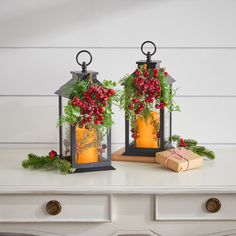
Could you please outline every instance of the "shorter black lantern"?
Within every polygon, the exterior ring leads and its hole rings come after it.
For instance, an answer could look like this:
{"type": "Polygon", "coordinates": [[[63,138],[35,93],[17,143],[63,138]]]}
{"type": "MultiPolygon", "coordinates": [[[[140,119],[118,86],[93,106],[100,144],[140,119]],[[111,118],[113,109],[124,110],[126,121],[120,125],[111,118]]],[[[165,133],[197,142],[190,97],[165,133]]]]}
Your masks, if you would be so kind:
{"type": "MultiPolygon", "coordinates": [[[[60,156],[65,158],[71,157],[72,167],[77,169],[75,172],[82,172],[104,170],[110,170],[114,169],[111,165],[111,129],[107,129],[104,136],[104,126],[102,131],[100,128],[92,129],[82,127],[78,124],[68,125],[63,124],[59,128],[59,134],[60,156]]],[[[76,59],[77,63],[82,67],[82,71],[71,71],[72,79],[62,86],[55,92],[58,96],[59,106],[59,120],[61,120],[64,114],[63,104],[73,100],[73,91],[79,82],[84,81],[90,80],[92,85],[102,85],[97,78],[98,72],[92,71],[87,71],[87,67],[92,61],[92,57],[89,51],[83,50],[77,54],[76,59]],[[86,53],[91,57],[88,63],[84,62],[80,63],[78,59],[81,53],[86,53]]]]}
{"type": "Polygon", "coordinates": [[[172,93],[172,84],[175,80],[165,72],[165,69],[160,67],[161,61],[153,61],[150,57],[156,53],[156,47],[154,43],[150,41],[146,41],[141,46],[141,50],[144,55],[146,55],[146,60],[137,61],[138,69],[134,72],[128,78],[135,80],[128,83],[123,82],[124,88],[124,93],[130,93],[129,88],[126,87],[126,84],[130,85],[132,83],[137,87],[137,97],[130,101],[131,103],[125,105],[126,109],[130,108],[132,112],[136,112],[136,116],[133,120],[133,127],[131,127],[128,117],[129,109],[126,114],[125,119],[125,151],[122,155],[135,156],[155,156],[155,153],[171,147],[171,128],[172,124],[171,117],[171,109],[167,109],[164,102],[159,99],[159,104],[155,105],[151,108],[151,103],[160,97],[164,96],[162,86],[168,87],[170,97],[172,93]],[[144,119],[138,115],[141,110],[145,113],[145,108],[153,109],[152,110],[149,118],[144,119]],[[144,45],[148,43],[154,46],[154,52],[144,52],[144,45]],[[159,91],[152,92],[152,86],[156,85],[156,83],[160,85],[159,91]],[[140,102],[138,95],[141,95],[143,103],[140,102]],[[152,82],[149,77],[154,77],[152,82]],[[161,80],[156,82],[160,76],[161,80]],[[145,80],[149,80],[147,84],[145,80]]]}

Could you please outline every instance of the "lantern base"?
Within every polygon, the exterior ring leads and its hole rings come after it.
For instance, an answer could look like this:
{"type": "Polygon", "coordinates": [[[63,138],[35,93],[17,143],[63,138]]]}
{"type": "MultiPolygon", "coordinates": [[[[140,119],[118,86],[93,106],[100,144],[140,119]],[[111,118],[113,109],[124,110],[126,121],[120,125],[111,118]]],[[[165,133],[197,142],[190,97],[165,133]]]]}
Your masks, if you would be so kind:
{"type": "Polygon", "coordinates": [[[102,167],[94,167],[84,168],[80,168],[76,169],[73,173],[79,173],[86,172],[99,171],[114,170],[115,170],[115,168],[111,166],[104,166],[102,167]]]}
{"type": "Polygon", "coordinates": [[[135,147],[134,142],[133,142],[127,147],[126,147],[122,155],[127,156],[138,156],[151,157],[155,157],[157,152],[159,152],[163,151],[167,149],[173,148],[171,142],[169,142],[165,143],[164,147],[154,148],[139,148],[135,147]]]}

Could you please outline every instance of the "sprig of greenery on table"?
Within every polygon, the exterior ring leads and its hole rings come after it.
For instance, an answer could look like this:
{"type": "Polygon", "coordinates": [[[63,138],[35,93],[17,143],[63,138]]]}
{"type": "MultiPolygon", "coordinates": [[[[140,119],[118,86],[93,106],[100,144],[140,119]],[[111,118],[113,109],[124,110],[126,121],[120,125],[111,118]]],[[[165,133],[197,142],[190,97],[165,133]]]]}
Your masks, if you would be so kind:
{"type": "Polygon", "coordinates": [[[22,165],[24,168],[31,169],[39,169],[54,170],[58,170],[63,174],[73,173],[74,171],[74,170],[71,165],[71,164],[68,160],[61,158],[58,156],[57,156],[53,158],[48,155],[44,156],[38,156],[34,154],[30,153],[29,155],[28,153],[28,158],[22,161],[22,165]]]}
{"type": "Polygon", "coordinates": [[[192,139],[184,139],[182,138],[178,135],[173,135],[172,137],[172,141],[175,142],[177,142],[177,147],[183,147],[182,143],[183,144],[184,143],[186,147],[186,149],[190,150],[197,154],[201,156],[206,157],[210,159],[215,159],[215,153],[212,151],[203,146],[199,146],[197,141],[192,139]]]}

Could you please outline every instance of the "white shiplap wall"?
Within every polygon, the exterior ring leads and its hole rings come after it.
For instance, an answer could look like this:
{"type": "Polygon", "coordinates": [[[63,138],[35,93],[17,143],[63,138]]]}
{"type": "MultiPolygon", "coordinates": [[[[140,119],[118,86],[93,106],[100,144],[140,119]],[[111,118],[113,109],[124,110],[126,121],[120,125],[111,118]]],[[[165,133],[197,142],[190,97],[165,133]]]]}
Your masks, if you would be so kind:
{"type": "MultiPolygon", "coordinates": [[[[139,48],[141,43],[146,40],[153,40],[159,48],[154,58],[162,60],[162,65],[166,66],[170,74],[177,79],[176,85],[179,89],[177,101],[182,109],[182,113],[174,113],[174,133],[198,139],[202,143],[210,145],[236,145],[235,135],[236,131],[235,123],[236,107],[236,74],[235,70],[236,58],[236,0],[230,0],[119,0],[86,0],[0,0],[0,148],[7,147],[45,146],[52,147],[57,146],[58,131],[56,127],[57,117],[57,98],[52,94],[58,87],[70,79],[70,71],[79,69],[75,62],[75,54],[83,48],[92,52],[94,60],[90,68],[99,72],[99,79],[110,79],[118,81],[123,75],[132,72],[135,67],[135,61],[143,58],[139,48]]],[[[124,141],[124,135],[123,113],[116,108],[115,122],[112,135],[113,149],[120,147],[124,141]]]]}

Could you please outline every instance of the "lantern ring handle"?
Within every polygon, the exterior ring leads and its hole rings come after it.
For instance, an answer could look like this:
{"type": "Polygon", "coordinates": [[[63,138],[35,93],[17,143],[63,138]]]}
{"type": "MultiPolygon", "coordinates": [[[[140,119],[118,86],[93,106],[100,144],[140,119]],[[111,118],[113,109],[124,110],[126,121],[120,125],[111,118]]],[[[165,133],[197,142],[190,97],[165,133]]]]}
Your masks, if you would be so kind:
{"type": "Polygon", "coordinates": [[[86,65],[87,66],[91,64],[92,60],[92,56],[90,52],[86,50],[81,50],[81,51],[77,53],[76,58],[76,62],[81,66],[83,66],[83,63],[80,63],[78,60],[79,55],[82,53],[87,53],[90,57],[90,59],[88,63],[85,63],[86,65]]]}
{"type": "Polygon", "coordinates": [[[150,41],[145,41],[141,46],[141,50],[144,55],[147,55],[147,53],[145,53],[143,49],[144,45],[149,43],[153,45],[154,49],[155,50],[151,53],[150,54],[151,56],[155,54],[156,52],[156,46],[154,42],[150,41]]]}

